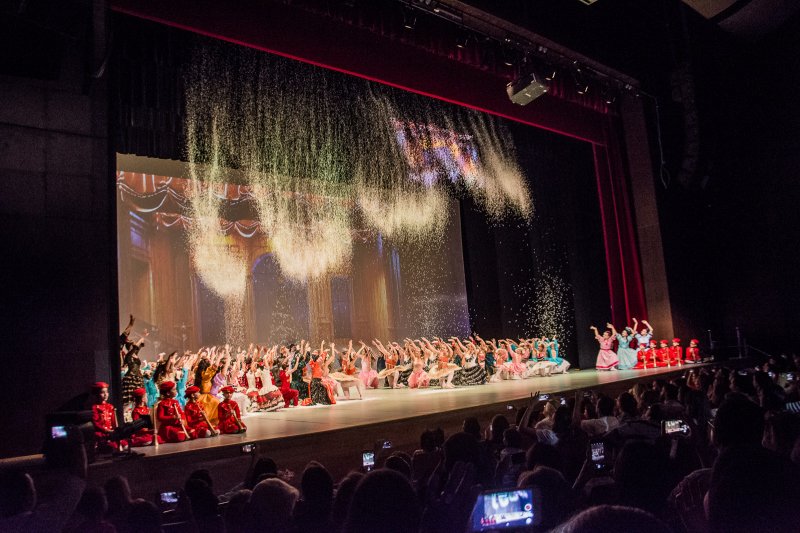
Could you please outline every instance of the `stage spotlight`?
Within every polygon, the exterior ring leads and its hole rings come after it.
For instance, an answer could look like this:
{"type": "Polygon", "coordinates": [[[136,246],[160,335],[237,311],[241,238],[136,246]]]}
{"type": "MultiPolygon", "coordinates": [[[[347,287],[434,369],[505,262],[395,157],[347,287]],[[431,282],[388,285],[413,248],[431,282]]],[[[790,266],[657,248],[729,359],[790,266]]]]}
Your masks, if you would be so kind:
{"type": "Polygon", "coordinates": [[[538,77],[533,71],[514,80],[507,85],[507,93],[511,102],[520,105],[526,105],[535,99],[541,96],[547,92],[548,88],[538,77]]]}
{"type": "Polygon", "coordinates": [[[544,79],[549,82],[551,82],[555,80],[558,74],[558,70],[554,67],[550,68],[545,69],[546,75],[545,73],[544,79]]]}

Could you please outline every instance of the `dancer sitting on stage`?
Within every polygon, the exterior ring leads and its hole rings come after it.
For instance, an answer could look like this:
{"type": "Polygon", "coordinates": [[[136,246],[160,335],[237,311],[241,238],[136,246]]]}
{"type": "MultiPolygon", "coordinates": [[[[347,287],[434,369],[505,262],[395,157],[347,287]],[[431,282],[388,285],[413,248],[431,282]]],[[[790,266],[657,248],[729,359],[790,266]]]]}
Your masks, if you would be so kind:
{"type": "Polygon", "coordinates": [[[622,370],[631,369],[635,367],[637,363],[637,351],[629,346],[633,339],[631,335],[633,330],[627,326],[620,332],[617,331],[612,324],[611,329],[612,336],[618,341],[617,355],[619,360],[618,369],[622,370]]]}
{"type": "Polygon", "coordinates": [[[395,347],[390,345],[388,350],[378,339],[374,339],[373,344],[379,351],[383,355],[386,366],[382,371],[378,372],[377,376],[378,380],[386,379],[390,388],[395,389],[405,387],[399,381],[399,372],[406,367],[399,367],[398,364],[400,357],[395,347]]]}
{"type": "MultiPolygon", "coordinates": [[[[594,331],[595,337],[599,344],[600,350],[599,348],[596,364],[596,368],[599,370],[615,370],[619,362],[617,355],[612,349],[614,340],[611,336],[611,331],[609,330],[603,331],[602,337],[595,326],[590,326],[590,330],[594,331]]],[[[613,328],[613,326],[609,323],[606,327],[613,328]]]]}
{"type": "Polygon", "coordinates": [[[552,362],[556,365],[552,370],[553,374],[559,373],[563,374],[567,373],[571,363],[565,359],[561,358],[559,354],[560,347],[555,335],[548,340],[547,338],[542,339],[547,345],[547,360],[552,362]]]}
{"type": "Polygon", "coordinates": [[[410,389],[425,388],[429,386],[429,378],[424,369],[424,362],[421,356],[414,355],[412,366],[412,371],[408,379],[408,385],[410,389]]]}
{"type": "Polygon", "coordinates": [[[672,339],[672,345],[669,349],[669,360],[671,366],[678,366],[683,364],[683,349],[680,345],[681,339],[676,337],[672,339]]]}
{"type": "Polygon", "coordinates": [[[656,352],[656,359],[658,367],[663,367],[670,366],[670,356],[669,343],[665,338],[659,341],[659,346],[656,352]]]}
{"type": "Polygon", "coordinates": [[[284,407],[288,408],[292,404],[296,407],[298,406],[299,396],[299,391],[291,387],[291,376],[297,368],[299,362],[299,358],[295,358],[294,367],[290,369],[288,362],[282,362],[279,374],[280,390],[284,400],[284,407]]]}
{"type": "Polygon", "coordinates": [[[201,395],[198,401],[203,408],[209,420],[213,426],[218,424],[218,417],[217,410],[219,402],[218,398],[212,393],[212,381],[218,370],[216,363],[222,355],[217,356],[215,347],[212,347],[210,352],[200,351],[200,360],[197,364],[195,371],[194,385],[199,387],[201,395]]]}
{"type": "Polygon", "coordinates": [[[360,357],[361,361],[361,370],[359,374],[359,378],[363,383],[365,388],[378,388],[379,384],[378,381],[377,372],[373,367],[373,354],[371,350],[363,341],[359,341],[362,348],[358,351],[364,350],[360,357]]]}
{"type": "Polygon", "coordinates": [[[650,340],[648,346],[641,346],[637,353],[638,362],[634,369],[651,368],[655,368],[657,365],[658,343],[654,340],[650,340]]]}
{"type": "Polygon", "coordinates": [[[200,395],[200,389],[196,386],[191,386],[186,389],[185,394],[187,398],[184,410],[186,420],[185,425],[187,432],[192,439],[209,437],[219,435],[220,431],[213,427],[209,421],[202,406],[198,402],[200,395]]]}
{"type": "MultiPolygon", "coordinates": [[[[359,394],[359,399],[363,399],[364,389],[364,385],[358,376],[355,361],[360,357],[363,347],[357,352],[352,349],[352,339],[348,345],[347,351],[340,353],[341,371],[331,373],[330,376],[338,382],[343,392],[346,399],[351,399],[350,392],[350,388],[356,388],[359,394]]],[[[331,344],[331,348],[334,357],[336,356],[335,345],[331,344]]]]}
{"type": "Polygon", "coordinates": [[[449,389],[456,388],[453,383],[454,373],[461,367],[451,362],[452,356],[452,352],[447,345],[439,339],[435,339],[436,346],[424,337],[421,339],[426,342],[426,347],[430,352],[438,354],[436,366],[428,371],[428,376],[430,380],[437,380],[442,388],[449,389]]]}
{"type": "Polygon", "coordinates": [[[97,382],[92,385],[91,389],[94,396],[94,402],[92,406],[92,421],[94,426],[95,438],[95,447],[98,452],[108,452],[117,450],[120,445],[123,448],[127,446],[127,442],[122,439],[119,443],[110,440],[111,434],[118,426],[116,411],[113,405],[108,402],[109,395],[108,384],[104,382],[97,382]]]}
{"type": "Polygon", "coordinates": [[[155,421],[157,434],[160,438],[159,442],[165,442],[169,443],[182,442],[187,439],[191,438],[184,424],[184,415],[179,402],[174,399],[176,392],[175,383],[170,381],[163,381],[159,387],[161,394],[161,398],[155,407],[156,417],[155,421]]]}
{"type": "Polygon", "coordinates": [[[241,415],[238,404],[230,398],[235,390],[232,386],[226,386],[221,389],[223,396],[223,400],[219,405],[219,431],[224,434],[236,434],[246,432],[247,428],[241,419],[241,415]]]}
{"type": "Polygon", "coordinates": [[[699,342],[697,339],[691,339],[689,347],[687,347],[685,357],[685,363],[700,363],[702,360],[700,355],[699,342]]]}
{"type": "Polygon", "coordinates": [[[469,341],[466,347],[457,337],[451,337],[450,340],[454,350],[461,357],[461,369],[454,373],[453,383],[457,386],[466,386],[481,385],[486,383],[488,379],[487,373],[478,363],[477,348],[473,342],[469,341]]]}
{"type": "Polygon", "coordinates": [[[511,379],[511,375],[508,364],[509,359],[508,352],[505,348],[498,348],[494,340],[490,340],[489,344],[495,360],[494,371],[490,379],[491,382],[499,382],[503,380],[511,379]]]}
{"type": "MultiPolygon", "coordinates": [[[[151,410],[147,405],[145,400],[146,390],[141,387],[132,391],[132,396],[134,399],[134,407],[131,413],[131,417],[133,421],[138,420],[144,416],[151,416],[151,410]]],[[[152,428],[142,428],[132,435],[129,440],[131,446],[137,447],[146,446],[153,444],[154,432],[152,428]]]]}
{"type": "MultiPolygon", "coordinates": [[[[334,398],[344,396],[343,390],[339,382],[330,376],[330,368],[335,360],[335,344],[331,343],[331,350],[319,350],[324,357],[321,364],[322,368],[322,382],[328,391],[332,398],[332,403],[336,403],[334,398]]],[[[324,347],[324,340],[321,345],[324,347]]]]}

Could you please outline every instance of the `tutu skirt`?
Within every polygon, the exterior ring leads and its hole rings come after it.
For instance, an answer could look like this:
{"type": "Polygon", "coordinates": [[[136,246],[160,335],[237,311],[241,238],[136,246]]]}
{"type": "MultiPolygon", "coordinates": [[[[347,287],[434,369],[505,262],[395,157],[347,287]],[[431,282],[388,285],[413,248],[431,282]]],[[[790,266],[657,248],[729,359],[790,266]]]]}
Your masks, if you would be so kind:
{"type": "Polygon", "coordinates": [[[617,354],[619,361],[618,369],[630,369],[637,365],[637,352],[635,349],[627,348],[618,348],[617,354]]]}
{"type": "Polygon", "coordinates": [[[364,370],[362,369],[359,375],[359,378],[362,382],[366,388],[371,387],[373,383],[377,378],[378,374],[374,369],[364,370]]]}
{"type": "Polygon", "coordinates": [[[428,375],[425,371],[421,369],[417,371],[412,371],[408,377],[408,388],[416,388],[427,387],[429,383],[429,379],[428,375]]]}

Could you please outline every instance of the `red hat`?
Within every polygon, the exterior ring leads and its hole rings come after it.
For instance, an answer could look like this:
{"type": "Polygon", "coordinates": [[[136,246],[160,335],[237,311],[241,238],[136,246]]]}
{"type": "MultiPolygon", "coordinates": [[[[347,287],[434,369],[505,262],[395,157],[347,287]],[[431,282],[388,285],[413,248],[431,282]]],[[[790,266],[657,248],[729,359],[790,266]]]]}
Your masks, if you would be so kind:
{"type": "Polygon", "coordinates": [[[165,381],[160,384],[159,389],[162,392],[166,392],[172,390],[176,386],[174,382],[170,381],[165,381]]]}
{"type": "Polygon", "coordinates": [[[105,388],[109,388],[109,384],[105,382],[99,381],[97,382],[96,382],[91,385],[91,390],[100,392],[99,391],[105,388]]]}
{"type": "Polygon", "coordinates": [[[225,386],[220,389],[221,392],[229,393],[233,393],[234,391],[234,387],[232,386],[225,386]]]}
{"type": "Polygon", "coordinates": [[[674,343],[680,343],[681,341],[681,339],[676,337],[677,338],[673,338],[672,341],[674,343]]]}
{"type": "Polygon", "coordinates": [[[186,388],[185,395],[187,397],[195,393],[200,391],[200,388],[196,386],[191,386],[186,388]]]}
{"type": "Polygon", "coordinates": [[[649,344],[652,346],[654,346],[658,344],[656,340],[653,339],[649,341],[649,344]]]}
{"type": "Polygon", "coordinates": [[[691,338],[690,343],[699,344],[699,341],[696,339],[692,339],[691,338]]]}
{"type": "Polygon", "coordinates": [[[660,343],[665,344],[669,344],[667,340],[661,340],[660,343]]]}
{"type": "Polygon", "coordinates": [[[146,393],[145,389],[140,387],[141,388],[137,388],[132,391],[132,395],[135,397],[143,397],[146,393]]]}

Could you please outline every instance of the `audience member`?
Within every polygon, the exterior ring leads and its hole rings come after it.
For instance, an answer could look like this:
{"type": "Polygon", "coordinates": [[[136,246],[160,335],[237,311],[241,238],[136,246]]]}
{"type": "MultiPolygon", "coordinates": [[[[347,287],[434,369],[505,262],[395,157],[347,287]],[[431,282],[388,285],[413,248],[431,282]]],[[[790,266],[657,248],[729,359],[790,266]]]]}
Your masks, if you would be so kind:
{"type": "Polygon", "coordinates": [[[365,475],[358,483],[355,489],[343,529],[344,533],[371,533],[379,531],[390,533],[415,533],[420,530],[421,510],[414,490],[407,478],[397,472],[387,469],[379,469],[365,475]]]}

